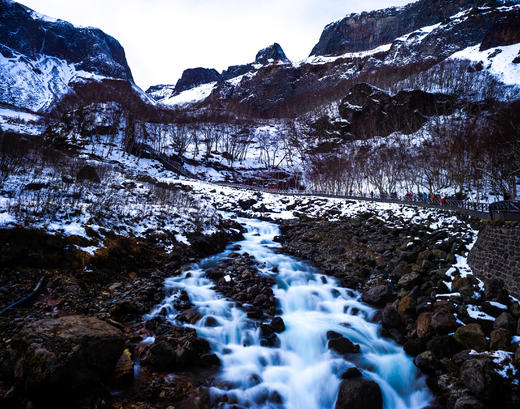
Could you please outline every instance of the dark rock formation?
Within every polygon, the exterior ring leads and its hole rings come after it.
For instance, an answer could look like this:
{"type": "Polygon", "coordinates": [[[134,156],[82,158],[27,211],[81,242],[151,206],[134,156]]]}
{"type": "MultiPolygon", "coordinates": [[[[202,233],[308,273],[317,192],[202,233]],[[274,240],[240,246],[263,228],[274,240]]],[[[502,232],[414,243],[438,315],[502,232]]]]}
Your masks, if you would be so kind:
{"type": "Polygon", "coordinates": [[[7,47],[32,59],[36,58],[40,55],[52,56],[66,61],[75,64],[78,69],[109,77],[127,80],[132,80],[132,75],[126,60],[124,49],[117,40],[98,29],[77,27],[63,20],[54,21],[42,18],[25,6],[9,0],[0,0],[0,52],[7,52],[7,47]]]}
{"type": "Polygon", "coordinates": [[[429,116],[436,115],[444,115],[453,113],[455,98],[449,95],[428,93],[420,90],[402,91],[393,97],[369,84],[358,84],[352,88],[341,102],[339,108],[340,116],[350,124],[346,130],[352,134],[351,139],[361,139],[374,136],[385,136],[397,131],[407,134],[415,132],[423,126],[429,116]]]}
{"type": "Polygon", "coordinates": [[[150,86],[146,91],[146,93],[156,101],[160,100],[164,98],[169,98],[175,95],[175,85],[165,84],[157,84],[159,85],[150,86]]]}
{"type": "MultiPolygon", "coordinates": [[[[520,11],[518,7],[470,8],[479,5],[496,5],[495,1],[475,0],[423,0],[408,6],[355,15],[326,27],[318,50],[312,53],[317,56],[328,54],[340,55],[346,52],[372,49],[382,44],[389,44],[388,48],[366,55],[341,57],[329,60],[317,58],[310,59],[297,66],[290,64],[281,50],[276,44],[259,52],[255,63],[232,66],[223,72],[220,81],[211,95],[200,107],[226,107],[262,117],[285,115],[289,112],[303,113],[311,106],[321,105],[326,101],[337,100],[356,83],[378,81],[388,76],[395,82],[436,65],[457,51],[485,42],[489,44],[508,44],[516,40],[517,34],[514,27],[520,11]],[[413,31],[436,23],[440,24],[431,31],[413,31]],[[227,81],[244,74],[248,74],[235,83],[227,81]],[[270,61],[287,63],[279,64],[265,64],[270,61]],[[461,10],[465,11],[455,18],[451,18],[461,10]]],[[[406,106],[422,100],[423,95],[402,94],[397,102],[406,106]]],[[[420,112],[411,120],[410,130],[418,127],[425,112],[420,112]]]]}
{"type": "Polygon", "coordinates": [[[229,66],[228,69],[223,71],[222,74],[222,79],[224,80],[228,80],[239,76],[247,73],[255,71],[255,69],[252,63],[248,64],[229,66]]]}
{"type": "Polygon", "coordinates": [[[507,16],[499,21],[496,22],[486,35],[481,44],[480,50],[483,51],[490,48],[515,44],[520,42],[520,13],[516,13],[507,16]]]}
{"type": "Polygon", "coordinates": [[[69,401],[79,397],[98,394],[103,391],[103,384],[108,381],[123,351],[124,337],[120,330],[94,317],[68,316],[63,318],[38,320],[28,324],[16,335],[11,346],[17,358],[15,376],[29,397],[39,402],[69,401]]]}
{"type": "Polygon", "coordinates": [[[185,70],[175,86],[175,92],[180,93],[184,91],[195,87],[204,84],[220,80],[220,75],[215,69],[211,69],[198,67],[185,70]]]}
{"type": "Polygon", "coordinates": [[[476,6],[479,6],[490,2],[485,0],[422,0],[403,7],[386,9],[358,14],[352,14],[339,21],[330,24],[326,26],[318,42],[314,47],[310,55],[339,55],[349,52],[368,50],[393,41],[397,38],[420,28],[438,23],[462,10],[476,6]]]}
{"type": "Polygon", "coordinates": [[[392,299],[392,293],[391,289],[389,285],[382,284],[371,288],[364,292],[362,296],[362,300],[367,303],[376,306],[381,306],[385,304],[392,299]]]}
{"type": "Polygon", "coordinates": [[[275,43],[263,49],[258,52],[255,59],[255,63],[264,65],[272,63],[290,63],[289,59],[286,56],[280,45],[277,43],[275,43]]]}

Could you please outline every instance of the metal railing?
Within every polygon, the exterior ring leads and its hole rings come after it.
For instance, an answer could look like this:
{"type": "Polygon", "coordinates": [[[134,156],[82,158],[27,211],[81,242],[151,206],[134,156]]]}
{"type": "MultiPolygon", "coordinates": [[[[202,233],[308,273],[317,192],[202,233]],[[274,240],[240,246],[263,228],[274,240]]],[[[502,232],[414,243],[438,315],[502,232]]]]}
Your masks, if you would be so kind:
{"type": "Polygon", "coordinates": [[[313,196],[329,198],[333,198],[390,203],[415,205],[423,207],[461,211],[481,217],[485,217],[489,210],[489,203],[472,201],[465,199],[459,199],[435,197],[419,197],[415,196],[411,197],[394,195],[344,195],[319,191],[290,189],[283,189],[269,188],[224,182],[216,182],[220,185],[246,190],[256,191],[274,194],[278,194],[296,196],[313,196]]]}

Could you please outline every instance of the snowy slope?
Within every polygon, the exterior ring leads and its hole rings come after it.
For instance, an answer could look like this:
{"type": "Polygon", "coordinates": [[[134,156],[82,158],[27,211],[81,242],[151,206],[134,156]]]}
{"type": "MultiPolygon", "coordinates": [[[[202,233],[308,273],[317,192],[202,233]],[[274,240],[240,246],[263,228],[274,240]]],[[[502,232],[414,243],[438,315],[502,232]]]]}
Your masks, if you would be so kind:
{"type": "Polygon", "coordinates": [[[36,59],[32,60],[21,54],[11,51],[10,59],[0,53],[0,94],[2,102],[36,111],[44,111],[50,107],[52,103],[70,91],[75,82],[93,79],[102,79],[102,76],[75,69],[75,65],[58,58],[43,55],[36,59]]]}
{"type": "Polygon", "coordinates": [[[191,105],[203,101],[211,94],[217,83],[218,82],[213,82],[201,85],[194,88],[189,89],[178,94],[172,97],[166,98],[159,101],[160,103],[171,106],[184,106],[191,105]]]}
{"type": "Polygon", "coordinates": [[[520,43],[517,44],[492,48],[484,51],[480,51],[480,45],[469,47],[452,55],[450,59],[468,60],[477,63],[481,63],[483,69],[494,75],[498,80],[506,85],[515,85],[520,86],[520,43]]]}

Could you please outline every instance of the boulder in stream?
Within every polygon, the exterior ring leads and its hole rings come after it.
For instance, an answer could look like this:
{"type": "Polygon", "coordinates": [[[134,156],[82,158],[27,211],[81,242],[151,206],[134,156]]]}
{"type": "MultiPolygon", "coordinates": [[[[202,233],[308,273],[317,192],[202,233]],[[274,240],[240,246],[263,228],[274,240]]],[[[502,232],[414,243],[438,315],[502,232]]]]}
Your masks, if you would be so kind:
{"type": "Polygon", "coordinates": [[[378,384],[373,381],[361,378],[354,378],[343,379],[340,385],[338,396],[335,407],[335,409],[382,409],[383,405],[382,393],[378,384]]]}

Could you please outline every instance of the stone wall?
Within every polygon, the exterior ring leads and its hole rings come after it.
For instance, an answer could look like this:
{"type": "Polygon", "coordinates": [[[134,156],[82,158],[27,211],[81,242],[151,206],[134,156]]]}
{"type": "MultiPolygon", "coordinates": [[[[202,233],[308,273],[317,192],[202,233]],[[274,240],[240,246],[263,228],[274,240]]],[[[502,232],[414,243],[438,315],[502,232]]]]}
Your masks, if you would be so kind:
{"type": "Polygon", "coordinates": [[[510,294],[516,297],[520,297],[520,226],[516,225],[494,225],[490,224],[484,226],[480,232],[476,243],[470,253],[468,258],[468,262],[475,275],[485,281],[491,278],[498,278],[503,280],[510,294]]]}

